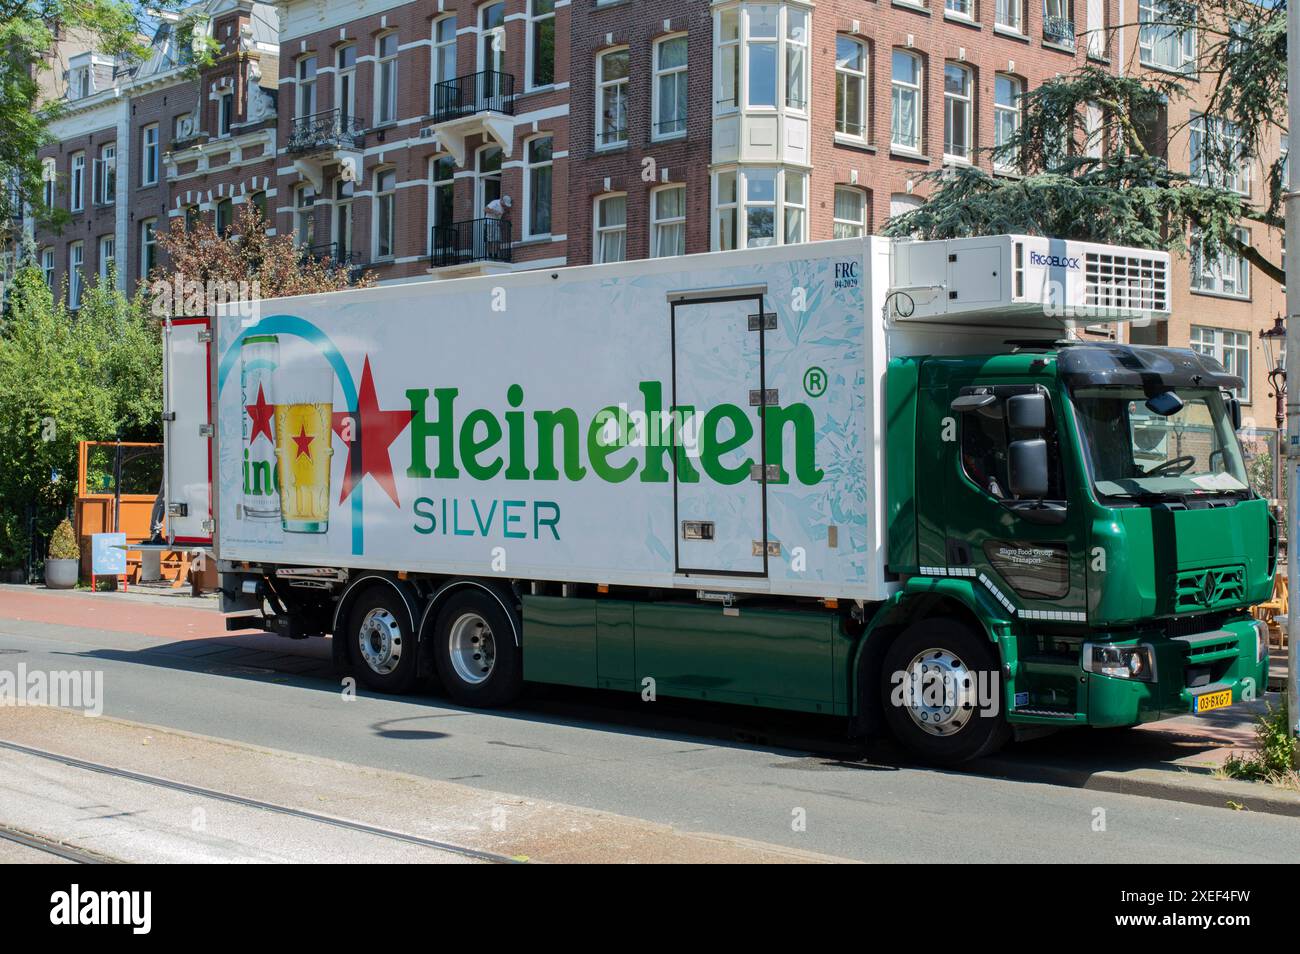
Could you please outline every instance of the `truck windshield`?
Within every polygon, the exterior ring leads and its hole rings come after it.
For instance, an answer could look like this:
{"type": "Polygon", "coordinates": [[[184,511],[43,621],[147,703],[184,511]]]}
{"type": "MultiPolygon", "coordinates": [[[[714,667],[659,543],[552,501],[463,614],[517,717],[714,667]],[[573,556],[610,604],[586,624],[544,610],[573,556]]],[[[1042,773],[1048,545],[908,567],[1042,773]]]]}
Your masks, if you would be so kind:
{"type": "Polygon", "coordinates": [[[1179,412],[1164,418],[1145,407],[1146,395],[1138,387],[1078,387],[1071,393],[1084,440],[1092,482],[1099,497],[1144,500],[1182,499],[1211,495],[1241,496],[1249,491],[1241,452],[1222,393],[1215,389],[1183,390],[1176,392],[1185,404],[1179,412]]]}

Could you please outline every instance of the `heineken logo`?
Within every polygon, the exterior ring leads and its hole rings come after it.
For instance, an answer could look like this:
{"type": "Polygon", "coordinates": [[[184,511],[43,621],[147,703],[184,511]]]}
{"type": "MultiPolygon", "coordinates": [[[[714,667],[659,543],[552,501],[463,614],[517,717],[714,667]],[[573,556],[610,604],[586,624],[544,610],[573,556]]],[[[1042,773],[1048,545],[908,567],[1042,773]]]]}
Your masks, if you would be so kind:
{"type": "Polygon", "coordinates": [[[642,482],[670,482],[675,464],[679,482],[692,483],[707,479],[725,486],[749,481],[754,463],[775,464],[775,483],[819,484],[824,475],[815,461],[816,425],[812,409],[806,404],[744,408],[727,402],[702,409],[692,406],[665,407],[663,384],[657,380],[639,382],[640,408],[609,404],[585,420],[572,407],[527,410],[522,385],[512,384],[505,390],[505,409],[466,408],[458,388],[409,389],[411,454],[407,477],[418,478],[491,480],[580,481],[590,477],[614,483],[636,478],[642,482]]]}

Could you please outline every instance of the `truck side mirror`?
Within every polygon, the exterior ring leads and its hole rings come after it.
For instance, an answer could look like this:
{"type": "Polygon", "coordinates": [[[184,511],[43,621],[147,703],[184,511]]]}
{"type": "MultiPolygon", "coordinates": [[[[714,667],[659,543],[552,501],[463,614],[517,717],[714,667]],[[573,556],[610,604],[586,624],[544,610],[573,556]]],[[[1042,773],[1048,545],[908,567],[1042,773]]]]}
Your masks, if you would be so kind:
{"type": "Polygon", "coordinates": [[[1012,441],[1008,447],[1008,458],[1010,490],[1015,497],[1022,499],[1043,499],[1049,491],[1049,468],[1047,442],[1041,438],[1012,441]]]}
{"type": "Polygon", "coordinates": [[[1047,429],[1047,401],[1045,395],[1040,392],[1033,392],[1010,396],[1006,402],[1008,423],[1013,430],[1041,432],[1047,429]]]}
{"type": "Polygon", "coordinates": [[[1242,426],[1242,410],[1241,401],[1235,396],[1230,393],[1225,396],[1226,403],[1234,431],[1239,431],[1242,426]]]}

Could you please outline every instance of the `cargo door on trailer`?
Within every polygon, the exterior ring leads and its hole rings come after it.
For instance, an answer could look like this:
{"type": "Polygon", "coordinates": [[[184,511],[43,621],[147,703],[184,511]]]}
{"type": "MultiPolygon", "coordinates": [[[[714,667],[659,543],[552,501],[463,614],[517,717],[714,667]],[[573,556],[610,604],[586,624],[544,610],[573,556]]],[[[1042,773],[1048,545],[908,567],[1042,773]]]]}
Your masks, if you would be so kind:
{"type": "Polygon", "coordinates": [[[212,473],[211,448],[212,443],[210,371],[211,325],[207,318],[187,318],[170,321],[164,329],[164,471],[167,537],[175,545],[208,546],[212,541],[211,477],[212,473]]]}
{"type": "Polygon", "coordinates": [[[675,296],[670,305],[673,346],[673,404],[681,418],[674,431],[678,444],[675,480],[676,560],[678,573],[765,576],[767,568],[766,504],[764,474],[764,440],[761,407],[765,400],[763,298],[761,293],[721,296],[675,296]]]}

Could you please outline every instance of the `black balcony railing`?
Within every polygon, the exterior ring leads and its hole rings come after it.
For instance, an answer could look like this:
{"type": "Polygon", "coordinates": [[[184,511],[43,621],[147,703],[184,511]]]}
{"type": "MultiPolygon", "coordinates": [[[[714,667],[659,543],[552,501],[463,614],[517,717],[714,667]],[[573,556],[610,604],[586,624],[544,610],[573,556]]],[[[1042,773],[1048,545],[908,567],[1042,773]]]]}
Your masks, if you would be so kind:
{"type": "Polygon", "coordinates": [[[1057,16],[1045,16],[1043,22],[1044,41],[1073,49],[1076,44],[1076,34],[1074,22],[1068,18],[1057,16]]]}
{"type": "Polygon", "coordinates": [[[436,123],[445,122],[484,112],[497,112],[513,116],[515,105],[515,77],[511,74],[492,71],[484,71],[437,83],[434,87],[432,119],[436,123]]]}
{"type": "Polygon", "coordinates": [[[362,147],[364,139],[364,126],[357,117],[343,114],[337,108],[307,116],[292,119],[290,133],[285,152],[292,154],[300,154],[330,149],[362,147]]]}
{"type": "Polygon", "coordinates": [[[508,219],[480,218],[458,222],[443,226],[435,226],[432,230],[432,248],[431,265],[436,268],[486,261],[512,262],[512,224],[508,219]]]}
{"type": "Polygon", "coordinates": [[[349,281],[354,281],[364,268],[364,262],[359,254],[349,250],[339,242],[308,246],[301,249],[304,261],[308,259],[318,261],[331,271],[347,271],[349,281]]]}

